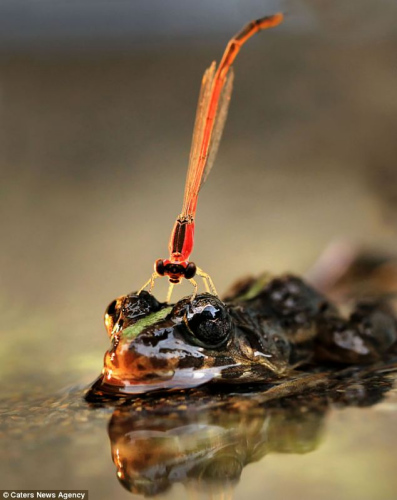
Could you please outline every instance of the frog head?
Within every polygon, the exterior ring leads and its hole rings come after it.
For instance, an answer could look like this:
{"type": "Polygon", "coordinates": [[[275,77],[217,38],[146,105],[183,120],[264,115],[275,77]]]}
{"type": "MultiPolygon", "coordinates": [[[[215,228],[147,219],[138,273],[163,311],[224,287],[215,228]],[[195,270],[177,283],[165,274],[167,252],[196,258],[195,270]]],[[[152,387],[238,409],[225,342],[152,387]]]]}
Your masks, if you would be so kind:
{"type": "Polygon", "coordinates": [[[184,299],[173,305],[158,302],[150,293],[142,292],[119,297],[108,306],[105,315],[105,323],[111,342],[111,347],[106,353],[102,375],[96,385],[97,389],[121,395],[136,394],[158,390],[183,389],[198,386],[208,382],[239,383],[260,380],[272,380],[284,372],[287,366],[289,354],[287,340],[279,342],[283,335],[276,325],[255,324],[249,325],[239,320],[239,306],[227,305],[212,294],[199,294],[194,300],[184,299]],[[279,343],[273,341],[277,336],[279,343]]]}

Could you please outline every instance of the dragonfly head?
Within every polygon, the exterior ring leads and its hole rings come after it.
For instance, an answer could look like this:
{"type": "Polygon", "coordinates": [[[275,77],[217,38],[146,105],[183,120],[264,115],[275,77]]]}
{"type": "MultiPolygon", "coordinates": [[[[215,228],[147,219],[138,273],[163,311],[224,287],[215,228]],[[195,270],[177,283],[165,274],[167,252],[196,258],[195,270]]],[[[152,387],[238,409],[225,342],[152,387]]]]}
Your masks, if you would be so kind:
{"type": "Polygon", "coordinates": [[[172,259],[165,259],[167,260],[158,259],[155,263],[155,271],[161,276],[168,276],[170,283],[176,284],[180,283],[183,278],[187,279],[191,279],[195,276],[196,272],[196,265],[192,262],[186,261],[182,262],[172,259]]]}

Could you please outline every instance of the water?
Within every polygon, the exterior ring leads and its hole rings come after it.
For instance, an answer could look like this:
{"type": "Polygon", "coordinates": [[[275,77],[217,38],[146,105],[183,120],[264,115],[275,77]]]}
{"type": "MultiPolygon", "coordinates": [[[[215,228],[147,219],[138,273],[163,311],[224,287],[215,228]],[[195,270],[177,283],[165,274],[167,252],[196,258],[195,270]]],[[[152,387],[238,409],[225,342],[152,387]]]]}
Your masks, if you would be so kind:
{"type": "Polygon", "coordinates": [[[83,399],[84,389],[74,388],[53,396],[18,397],[2,402],[2,484],[8,488],[89,489],[90,499],[127,498],[133,495],[180,499],[211,498],[258,499],[264,498],[344,499],[393,500],[397,493],[397,479],[395,473],[397,436],[392,430],[395,425],[397,410],[396,374],[387,373],[362,380],[352,379],[329,388],[280,399],[274,396],[263,402],[264,392],[228,395],[199,390],[188,398],[182,393],[166,398],[160,396],[134,400],[132,405],[90,407],[83,399]]]}

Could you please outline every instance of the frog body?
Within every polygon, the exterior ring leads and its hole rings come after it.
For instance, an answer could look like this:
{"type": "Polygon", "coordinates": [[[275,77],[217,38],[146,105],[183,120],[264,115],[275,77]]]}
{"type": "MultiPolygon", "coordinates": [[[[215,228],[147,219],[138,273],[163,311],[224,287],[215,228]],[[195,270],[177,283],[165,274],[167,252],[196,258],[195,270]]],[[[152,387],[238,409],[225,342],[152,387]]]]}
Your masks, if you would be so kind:
{"type": "Polygon", "coordinates": [[[126,396],[160,390],[184,389],[210,383],[226,384],[271,383],[291,375],[296,368],[321,361],[348,364],[373,362],[379,360],[395,345],[397,337],[396,321],[391,310],[381,304],[360,304],[348,319],[343,318],[333,304],[298,277],[287,275],[269,280],[258,288],[258,282],[254,281],[236,288],[226,302],[211,294],[200,294],[192,301],[184,299],[173,305],[159,302],[147,292],[134,293],[120,297],[110,304],[105,315],[105,322],[112,346],[105,355],[104,368],[101,376],[92,388],[99,393],[126,396]]]}

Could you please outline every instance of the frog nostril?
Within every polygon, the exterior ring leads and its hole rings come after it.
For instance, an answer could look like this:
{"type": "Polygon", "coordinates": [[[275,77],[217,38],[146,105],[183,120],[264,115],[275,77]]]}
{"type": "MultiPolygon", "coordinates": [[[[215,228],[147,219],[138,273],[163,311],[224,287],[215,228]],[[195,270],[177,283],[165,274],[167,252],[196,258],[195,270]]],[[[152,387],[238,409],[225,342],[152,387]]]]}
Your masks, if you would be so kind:
{"type": "Polygon", "coordinates": [[[105,317],[104,317],[106,329],[107,329],[109,335],[111,335],[115,324],[116,324],[120,316],[120,307],[118,299],[115,299],[110,303],[105,312],[105,317]]]}
{"type": "Polygon", "coordinates": [[[109,305],[106,311],[106,315],[107,314],[111,316],[115,314],[116,312],[117,300],[113,300],[109,305]]]}

